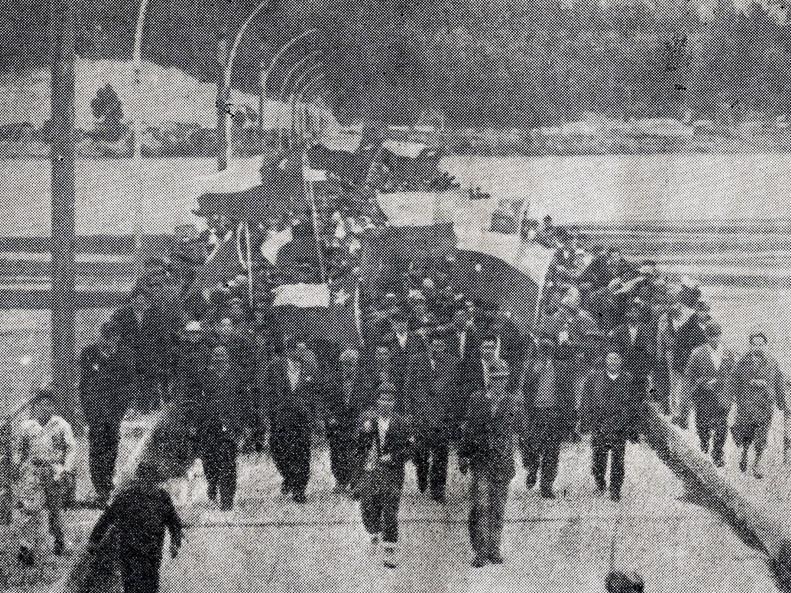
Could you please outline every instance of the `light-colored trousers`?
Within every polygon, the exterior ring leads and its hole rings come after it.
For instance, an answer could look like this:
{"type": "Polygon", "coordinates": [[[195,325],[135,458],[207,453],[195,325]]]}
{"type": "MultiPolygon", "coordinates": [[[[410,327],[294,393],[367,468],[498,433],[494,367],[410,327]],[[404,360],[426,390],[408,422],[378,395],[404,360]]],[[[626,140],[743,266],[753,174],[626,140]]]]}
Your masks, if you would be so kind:
{"type": "Polygon", "coordinates": [[[32,550],[41,549],[44,544],[43,528],[44,514],[48,515],[48,529],[56,543],[63,543],[64,535],[63,502],[63,491],[64,477],[56,481],[54,477],[54,468],[49,465],[35,465],[29,462],[22,467],[22,474],[20,482],[19,496],[21,509],[21,519],[19,529],[20,544],[25,546],[32,550]]]}

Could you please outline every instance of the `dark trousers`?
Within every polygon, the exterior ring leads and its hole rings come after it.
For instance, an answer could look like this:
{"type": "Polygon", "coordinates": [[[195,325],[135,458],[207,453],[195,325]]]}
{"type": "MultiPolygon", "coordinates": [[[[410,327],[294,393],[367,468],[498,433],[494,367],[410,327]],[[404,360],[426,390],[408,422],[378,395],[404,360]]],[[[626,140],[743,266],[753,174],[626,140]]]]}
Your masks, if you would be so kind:
{"type": "Polygon", "coordinates": [[[606,484],[606,476],[609,458],[610,476],[609,490],[614,493],[620,494],[625,474],[625,459],[626,437],[620,435],[593,433],[591,442],[592,452],[592,473],[598,486],[603,489],[606,484]]]}
{"type": "Polygon", "coordinates": [[[568,429],[558,421],[557,411],[551,410],[537,410],[531,411],[530,420],[527,424],[520,443],[522,452],[523,464],[527,472],[527,483],[535,484],[537,480],[539,467],[541,472],[540,485],[542,492],[551,492],[557,475],[561,443],[568,429]]]}
{"type": "Polygon", "coordinates": [[[228,510],[233,507],[237,484],[237,470],[236,466],[237,446],[231,435],[222,431],[222,425],[213,423],[202,429],[201,444],[201,456],[208,485],[209,499],[215,499],[218,493],[221,508],[228,510]]]}
{"type": "Polygon", "coordinates": [[[352,432],[348,427],[338,426],[327,429],[327,437],[329,446],[330,458],[330,467],[337,484],[344,487],[350,484],[352,478],[354,446],[352,432]]]}
{"type": "Polygon", "coordinates": [[[159,409],[162,397],[162,382],[159,377],[154,374],[144,373],[138,374],[135,406],[140,413],[147,414],[159,409]]]}
{"type": "Polygon", "coordinates": [[[120,438],[120,423],[113,421],[100,421],[91,424],[88,431],[89,459],[89,470],[92,483],[97,493],[100,497],[108,496],[113,487],[113,479],[120,438]]]}
{"type": "Polygon", "coordinates": [[[484,471],[473,471],[470,486],[470,512],[468,518],[468,527],[472,549],[478,558],[484,558],[499,554],[504,523],[505,509],[509,492],[510,480],[494,480],[484,471]]]}
{"type": "Polygon", "coordinates": [[[701,446],[701,450],[707,454],[711,443],[711,453],[713,461],[722,461],[724,456],[723,451],[727,436],[727,413],[711,413],[700,410],[700,412],[696,411],[696,426],[701,446]]]}
{"type": "Polygon", "coordinates": [[[304,493],[310,477],[310,465],[312,430],[308,421],[297,423],[288,423],[278,422],[271,433],[270,440],[271,453],[276,467],[281,475],[289,490],[295,493],[304,493]]]}
{"type": "Polygon", "coordinates": [[[388,475],[378,469],[371,471],[367,471],[361,476],[360,491],[360,506],[362,521],[367,532],[372,535],[381,534],[383,543],[396,544],[398,541],[398,516],[403,482],[388,475]]]}
{"type": "Polygon", "coordinates": [[[668,414],[671,412],[670,399],[670,378],[668,366],[664,360],[659,360],[654,368],[653,379],[653,392],[649,394],[649,399],[660,404],[664,414],[668,414]]]}
{"type": "Polygon", "coordinates": [[[124,593],[157,593],[159,586],[159,575],[161,560],[161,549],[157,555],[153,553],[149,555],[137,554],[119,554],[124,593]]]}
{"type": "Polygon", "coordinates": [[[424,493],[429,486],[432,496],[437,497],[444,496],[447,479],[447,472],[449,448],[448,438],[444,429],[436,429],[427,431],[419,437],[415,446],[414,459],[419,490],[424,493]]]}

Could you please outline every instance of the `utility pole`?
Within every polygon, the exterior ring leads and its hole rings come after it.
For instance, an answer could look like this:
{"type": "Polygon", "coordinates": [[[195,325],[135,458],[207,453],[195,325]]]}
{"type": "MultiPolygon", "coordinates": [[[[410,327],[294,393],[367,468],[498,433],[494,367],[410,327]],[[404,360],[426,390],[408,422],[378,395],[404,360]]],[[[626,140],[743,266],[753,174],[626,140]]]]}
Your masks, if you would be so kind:
{"type": "Polygon", "coordinates": [[[217,163],[218,171],[222,171],[226,169],[228,164],[227,153],[227,147],[228,139],[226,133],[226,121],[230,111],[229,98],[229,88],[224,83],[224,79],[228,58],[228,22],[227,13],[223,12],[224,13],[220,16],[221,20],[220,32],[218,40],[218,62],[219,66],[218,70],[217,89],[217,130],[216,130],[218,142],[217,153],[217,163]]]}
{"type": "Polygon", "coordinates": [[[266,90],[268,71],[263,61],[260,66],[259,77],[259,107],[258,130],[258,148],[261,155],[263,155],[265,150],[264,133],[264,116],[266,104],[266,90]]]}
{"type": "Polygon", "coordinates": [[[52,288],[50,298],[51,304],[52,383],[55,397],[62,412],[68,420],[73,421],[76,413],[75,248],[75,6],[75,0],[50,0],[51,58],[52,73],[51,88],[51,112],[52,130],[51,163],[51,267],[52,288]]]}

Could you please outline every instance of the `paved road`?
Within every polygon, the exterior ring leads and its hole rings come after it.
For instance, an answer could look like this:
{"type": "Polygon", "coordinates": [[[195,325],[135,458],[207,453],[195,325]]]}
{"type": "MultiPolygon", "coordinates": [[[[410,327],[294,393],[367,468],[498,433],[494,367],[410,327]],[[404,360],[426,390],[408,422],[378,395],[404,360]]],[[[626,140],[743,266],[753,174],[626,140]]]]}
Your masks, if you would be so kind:
{"type": "Polygon", "coordinates": [[[609,565],[642,573],[649,592],[719,592],[764,593],[778,590],[763,553],[746,545],[717,515],[695,502],[682,483],[646,445],[631,446],[628,452],[627,478],[620,504],[597,494],[588,470],[589,446],[582,443],[564,448],[557,484],[559,499],[546,502],[534,492],[525,492],[522,471],[513,482],[508,508],[503,550],[507,563],[501,567],[471,568],[466,526],[466,480],[452,468],[448,504],[444,507],[417,493],[413,468],[408,465],[401,515],[401,561],[398,570],[387,570],[373,553],[360,523],[356,502],[334,493],[324,450],[315,452],[308,506],[298,506],[279,494],[279,484],[269,457],[247,457],[241,462],[240,495],[235,511],[219,512],[206,500],[203,480],[170,484],[182,504],[185,519],[190,525],[183,550],[176,560],[166,560],[163,571],[163,590],[228,592],[377,591],[483,592],[496,591],[553,591],[602,592],[609,565]]]}

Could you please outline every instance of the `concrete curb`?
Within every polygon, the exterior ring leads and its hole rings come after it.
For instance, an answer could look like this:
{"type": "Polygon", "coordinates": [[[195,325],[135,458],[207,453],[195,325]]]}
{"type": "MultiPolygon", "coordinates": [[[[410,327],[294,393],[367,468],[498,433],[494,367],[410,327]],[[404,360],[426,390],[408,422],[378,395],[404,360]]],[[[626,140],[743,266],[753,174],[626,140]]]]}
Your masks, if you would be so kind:
{"type": "Polygon", "coordinates": [[[761,512],[725,478],[719,473],[709,458],[685,439],[678,428],[671,423],[668,418],[661,413],[658,405],[650,401],[646,407],[646,418],[648,437],[654,447],[660,449],[692,476],[705,492],[720,504],[723,510],[736,526],[752,536],[763,548],[784,580],[791,575],[791,529],[788,524],[774,517],[770,517],[761,512]]]}

